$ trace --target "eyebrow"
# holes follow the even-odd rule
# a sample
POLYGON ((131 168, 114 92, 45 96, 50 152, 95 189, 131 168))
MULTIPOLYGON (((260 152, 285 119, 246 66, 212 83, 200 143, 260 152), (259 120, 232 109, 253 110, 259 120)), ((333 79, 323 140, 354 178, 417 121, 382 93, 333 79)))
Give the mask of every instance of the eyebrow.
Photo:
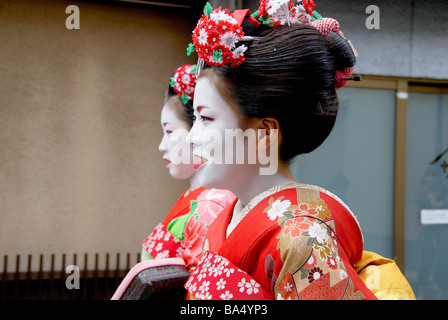
POLYGON ((201 112, 202 109, 207 108, 208 110, 208 107, 204 106, 198 106, 196 109, 196 110, 198 113, 201 112))

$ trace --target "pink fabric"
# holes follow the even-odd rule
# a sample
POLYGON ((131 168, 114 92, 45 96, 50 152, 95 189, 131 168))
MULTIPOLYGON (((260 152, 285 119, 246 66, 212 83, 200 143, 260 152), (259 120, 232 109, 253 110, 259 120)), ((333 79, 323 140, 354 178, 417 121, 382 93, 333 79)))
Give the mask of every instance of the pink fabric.
POLYGON ((158 267, 162 266, 175 265, 184 265, 184 261, 180 258, 166 258, 164 259, 150 260, 141 262, 137 264, 133 267, 131 269, 127 274, 117 289, 111 299, 112 300, 120 300, 125 291, 129 285, 138 273, 146 269, 158 267))
POLYGON ((196 213, 198 214, 200 220, 205 222, 206 226, 210 225, 213 221, 228 204, 233 202, 235 198, 236 198, 234 194, 229 191, 225 190, 217 189, 205 189, 197 198, 198 205, 196 209, 196 213))
POLYGON ((189 270, 195 267, 198 263, 201 256, 203 241, 205 237, 207 230, 205 227, 205 222, 197 220, 193 216, 187 223, 185 228, 183 245, 184 249, 182 253, 182 257, 185 262, 186 268, 189 270))

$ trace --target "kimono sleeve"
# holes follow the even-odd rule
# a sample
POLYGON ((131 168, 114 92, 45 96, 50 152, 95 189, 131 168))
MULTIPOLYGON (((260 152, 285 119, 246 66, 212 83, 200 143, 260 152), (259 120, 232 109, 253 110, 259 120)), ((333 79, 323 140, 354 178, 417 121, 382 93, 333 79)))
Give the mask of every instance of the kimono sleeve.
POLYGON ((323 221, 307 217, 299 216, 289 218, 279 221, 280 229, 277 237, 278 241, 277 248, 279 252, 281 267, 278 273, 274 288, 275 299, 326 300, 343 299, 349 286, 349 278, 344 264, 339 253, 337 238, 334 230, 334 224, 332 220, 323 221))

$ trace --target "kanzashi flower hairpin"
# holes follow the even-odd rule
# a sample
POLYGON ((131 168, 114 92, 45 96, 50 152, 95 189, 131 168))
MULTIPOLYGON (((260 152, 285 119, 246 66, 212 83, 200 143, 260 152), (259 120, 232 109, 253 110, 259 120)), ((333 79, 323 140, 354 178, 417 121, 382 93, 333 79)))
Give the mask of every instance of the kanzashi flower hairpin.
MULTIPOLYGON (((242 19, 237 19, 236 14, 238 11, 238 18, 243 18, 246 13, 250 14, 250 10, 237 10, 232 14, 226 9, 218 8, 214 10, 208 2, 204 8, 203 14, 192 34, 192 43, 188 44, 187 53, 190 56, 195 50, 199 56, 198 67, 199 72, 202 68, 202 64, 205 63, 211 67, 218 66, 223 66, 230 63, 232 67, 238 66, 245 60, 244 53, 248 48, 245 44, 236 45, 240 42, 255 40, 258 38, 245 35, 241 27, 242 19)), ((314 4, 313 0, 304 0, 296 2, 289 0, 261 0, 259 9, 253 15, 249 17, 251 22, 256 26, 261 23, 268 24, 272 26, 296 23, 310 24, 312 19, 314 4)))
POLYGON ((180 67, 175 71, 173 76, 170 80, 170 85, 173 89, 180 97, 183 103, 187 103, 189 100, 193 100, 194 96, 194 92, 197 80, 196 74, 196 65, 185 64, 180 67))
POLYGON ((241 26, 231 13, 226 9, 219 8, 214 10, 208 2, 204 9, 204 13, 198 23, 192 34, 192 38, 193 42, 188 45, 187 52, 188 56, 195 50, 201 60, 211 66, 222 66, 231 62, 232 67, 239 65, 244 61, 244 53, 247 48, 244 44, 237 46, 236 45, 244 36, 241 26))
MULTIPOLYGON (((313 9, 315 5, 313 0, 291 1, 293 0, 260 0, 260 5, 257 11, 253 15, 265 24, 268 24, 274 26, 287 24, 288 25, 299 23, 304 24, 310 24, 313 17, 313 9)), ((314 19, 319 17, 317 13, 314 19)))

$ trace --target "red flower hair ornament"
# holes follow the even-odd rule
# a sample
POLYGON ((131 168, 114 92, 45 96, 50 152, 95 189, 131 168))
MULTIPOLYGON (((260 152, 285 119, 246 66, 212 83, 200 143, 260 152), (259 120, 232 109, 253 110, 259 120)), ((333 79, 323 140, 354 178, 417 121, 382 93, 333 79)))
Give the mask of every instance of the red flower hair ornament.
MULTIPOLYGON (((203 62, 211 66, 223 66, 230 63, 232 67, 240 65, 245 60, 244 53, 247 49, 247 46, 243 44, 237 45, 240 41, 247 41, 254 40, 256 37, 245 37, 241 27, 242 22, 246 16, 250 15, 250 10, 237 10, 231 14, 227 9, 218 8, 213 10, 208 2, 204 9, 204 13, 192 33, 192 40, 187 49, 188 56, 195 51, 203 62)), ((250 21, 257 26, 261 23, 254 18, 249 16, 250 21)))
POLYGON ((189 100, 193 100, 194 96, 194 92, 197 80, 196 74, 196 65, 185 64, 180 67, 175 71, 173 76, 170 80, 170 85, 173 89, 179 96, 185 105, 189 100))

